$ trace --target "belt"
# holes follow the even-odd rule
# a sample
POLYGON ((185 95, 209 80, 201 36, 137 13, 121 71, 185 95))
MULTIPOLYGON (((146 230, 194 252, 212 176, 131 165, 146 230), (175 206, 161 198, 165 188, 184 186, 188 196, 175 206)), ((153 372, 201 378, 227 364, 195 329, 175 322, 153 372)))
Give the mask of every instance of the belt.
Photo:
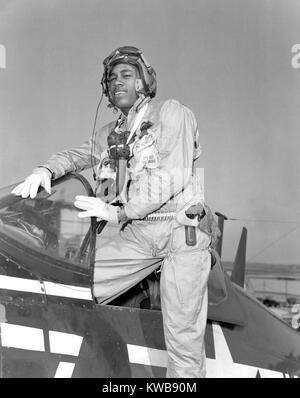
POLYGON ((160 221, 169 220, 175 218, 176 213, 174 212, 154 212, 156 213, 151 213, 142 219, 144 221, 160 221))

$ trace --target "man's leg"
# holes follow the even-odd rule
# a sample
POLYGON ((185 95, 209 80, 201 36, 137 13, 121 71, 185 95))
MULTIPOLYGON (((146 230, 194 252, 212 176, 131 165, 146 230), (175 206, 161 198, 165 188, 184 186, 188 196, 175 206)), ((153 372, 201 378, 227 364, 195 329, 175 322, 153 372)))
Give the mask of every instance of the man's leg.
POLYGON ((102 238, 101 235, 97 237, 94 276, 94 293, 99 303, 108 303, 121 294, 125 292, 142 280, 160 266, 162 258, 156 257, 156 253, 152 251, 153 233, 153 227, 150 225, 147 226, 142 224, 132 223, 125 228, 125 230, 113 236, 102 238))
POLYGON ((210 254, 207 249, 210 239, 197 228, 197 246, 189 246, 185 245, 185 228, 176 226, 173 232, 170 252, 164 260, 161 278, 161 296, 165 338, 168 355, 168 362, 167 377, 176 378, 205 377, 205 346, 204 339, 207 317, 207 282, 210 270, 211 261, 210 254))

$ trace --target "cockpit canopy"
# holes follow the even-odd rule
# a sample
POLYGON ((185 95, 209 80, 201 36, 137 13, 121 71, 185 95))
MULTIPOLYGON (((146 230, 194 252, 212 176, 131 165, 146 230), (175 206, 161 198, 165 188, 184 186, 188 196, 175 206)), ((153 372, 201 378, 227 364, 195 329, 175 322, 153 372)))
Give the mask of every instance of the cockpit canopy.
POLYGON ((91 218, 83 219, 78 217, 78 210, 73 203, 76 195, 91 195, 91 189, 88 183, 82 176, 74 175, 70 175, 61 179, 53 184, 50 195, 45 190, 41 189, 35 199, 27 198, 25 199, 10 193, 14 186, 10 186, 0 190, 0 233, 8 241, 17 248, 23 248, 24 253, 33 252, 37 255, 41 255, 45 258, 51 257, 52 260, 62 261, 66 264, 76 268, 77 267, 89 269, 90 265, 90 254, 91 218))

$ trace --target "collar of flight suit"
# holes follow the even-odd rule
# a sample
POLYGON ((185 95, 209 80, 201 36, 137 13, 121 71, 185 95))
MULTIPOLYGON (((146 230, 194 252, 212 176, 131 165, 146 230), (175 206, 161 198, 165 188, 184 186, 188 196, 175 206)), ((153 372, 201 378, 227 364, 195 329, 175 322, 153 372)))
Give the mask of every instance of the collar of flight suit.
POLYGON ((140 96, 133 105, 129 111, 127 117, 122 111, 119 118, 119 125, 123 124, 127 126, 127 128, 125 129, 131 130, 133 126, 136 117, 138 113, 151 99, 149 96, 145 97, 146 96, 140 96))

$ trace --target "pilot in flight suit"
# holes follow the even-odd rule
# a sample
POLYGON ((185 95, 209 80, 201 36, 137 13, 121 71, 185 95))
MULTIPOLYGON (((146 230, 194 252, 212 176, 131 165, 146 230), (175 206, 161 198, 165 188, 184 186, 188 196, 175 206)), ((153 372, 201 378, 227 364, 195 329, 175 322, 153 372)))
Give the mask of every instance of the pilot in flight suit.
POLYGON ((78 172, 97 163, 98 188, 95 197, 77 196, 74 205, 83 211, 79 213, 79 217, 95 217, 116 224, 127 223, 114 238, 97 237, 93 292, 99 303, 107 303, 129 289, 155 270, 162 259, 160 290, 165 340, 168 356, 167 377, 205 377, 206 371, 204 338, 207 314, 207 283, 211 267, 210 243, 213 237, 199 229, 199 218, 191 219, 185 215, 185 210, 192 205, 200 202, 205 207, 202 187, 193 163, 201 152, 196 120, 191 110, 174 99, 163 101, 156 100, 156 74, 140 50, 134 47, 120 47, 105 59, 102 81, 103 92, 108 98, 110 106, 121 111, 117 121, 110 123, 101 129, 88 141, 80 147, 55 154, 43 165, 35 169, 31 175, 12 192, 18 195, 34 197, 40 184, 49 192, 51 179, 56 179, 72 171, 78 172), (103 194, 103 185, 108 177, 116 179, 119 206, 114 206, 103 194), (116 159, 113 155, 118 148, 119 138, 127 155, 119 165, 118 178, 115 173, 116 159), (186 245, 186 226, 195 226, 196 240, 192 246, 186 245))

